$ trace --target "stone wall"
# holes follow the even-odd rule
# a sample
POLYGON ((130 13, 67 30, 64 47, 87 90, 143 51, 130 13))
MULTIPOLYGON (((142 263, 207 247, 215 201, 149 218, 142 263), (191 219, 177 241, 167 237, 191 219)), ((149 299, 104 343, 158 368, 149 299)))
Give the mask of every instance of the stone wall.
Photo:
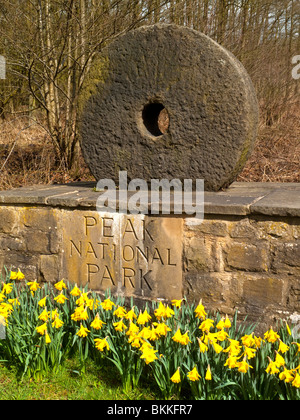
POLYGON ((231 315, 238 309, 241 320, 247 315, 249 320, 267 326, 282 318, 287 319, 294 313, 300 313, 300 184, 270 184, 234 183, 227 191, 205 194, 205 220, 200 224, 192 224, 193 220, 185 216, 151 216, 108 214, 97 214, 95 206, 98 195, 90 185, 39 186, 0 192, 0 265, 9 269, 21 269, 29 280, 55 282, 63 278, 86 285, 101 292, 110 287, 113 292, 140 300, 160 298, 168 300, 185 296, 190 302, 202 300, 206 307, 231 315))

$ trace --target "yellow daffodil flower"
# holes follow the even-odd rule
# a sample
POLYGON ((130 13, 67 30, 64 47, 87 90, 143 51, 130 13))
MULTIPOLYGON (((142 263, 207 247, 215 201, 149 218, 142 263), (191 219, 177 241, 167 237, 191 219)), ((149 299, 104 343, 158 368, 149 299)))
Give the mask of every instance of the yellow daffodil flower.
POLYGON ((237 362, 238 371, 242 373, 246 373, 249 369, 250 368, 254 368, 248 364, 245 358, 240 362, 237 362))
POLYGON ((13 283, 4 283, 3 281, 2 293, 7 295, 7 294, 11 293, 11 292, 13 289, 13 283))
POLYGON ((178 368, 171 378, 169 379, 174 383, 180 383, 181 381, 180 373, 180 369, 178 366, 178 368))
POLYGON ((102 302, 101 303, 102 308, 107 311, 112 309, 114 305, 115 307, 116 305, 108 298, 106 299, 102 302))
POLYGON ((248 335, 243 335, 245 336, 241 337, 241 341, 244 346, 249 348, 251 347, 255 347, 256 343, 254 338, 254 334, 252 333, 248 335))
POLYGON ((52 323, 52 327, 56 328, 57 329, 61 328, 64 323, 57 315, 52 323))
POLYGON ((62 279, 62 280, 54 284, 54 286, 58 291, 62 291, 63 289, 67 289, 67 287, 65 283, 64 284, 64 279, 62 279))
POLYGON ((102 352, 105 349, 110 350, 109 345, 107 341, 107 337, 103 339, 98 338, 94 339, 95 343, 95 347, 100 351, 102 352))
POLYGON ((98 313, 97 313, 94 319, 91 323, 90 325, 93 329, 98 330, 100 330, 102 328, 103 324, 107 324, 103 322, 100 318, 98 313))
POLYGON ((40 300, 39 299, 38 305, 41 307, 45 307, 46 306, 46 302, 47 296, 45 296, 45 297, 40 300))
POLYGON ((76 284, 72 290, 71 290, 70 294, 75 297, 79 297, 81 295, 81 291, 77 286, 76 284))
POLYGON ((60 304, 64 304, 67 299, 68 301, 68 298, 61 292, 59 295, 54 298, 55 301, 60 304))
MULTIPOLYGON (((155 353, 157 353, 157 350, 154 350, 152 346, 147 345, 145 346, 141 346, 143 353, 140 357, 142 359, 144 359, 146 364, 148 364, 154 361, 154 360, 158 360, 158 359, 155 353)), ((147 344, 149 344, 148 342, 147 344)))
POLYGON ((47 326, 46 321, 45 323, 37 327, 36 326, 36 330, 39 334, 44 335, 47 330, 47 326))
POLYGON ((81 324, 80 323, 80 328, 78 332, 75 334, 78 335, 80 337, 87 337, 87 336, 90 331, 81 324))
POLYGON ((195 312, 195 314, 196 318, 200 318, 205 319, 207 314, 205 311, 205 310, 204 306, 203 306, 201 301, 200 301, 194 312, 195 312))
POLYGON ((121 319, 119 322, 117 322, 113 323, 113 325, 116 331, 120 331, 120 332, 126 329, 127 329, 127 327, 123 322, 121 319))
POLYGON ((127 312, 124 316, 125 319, 132 321, 135 319, 137 319, 137 315, 135 314, 134 307, 132 309, 127 312))
POLYGON ((230 355, 227 359, 224 365, 225 366, 226 366, 230 369, 232 369, 238 367, 238 358, 239 357, 235 356, 230 355))
POLYGON ((205 377, 205 380, 212 380, 212 376, 211 372, 210 365, 208 365, 205 377))
POLYGON ((39 315, 38 319, 39 319, 45 322, 46 321, 49 319, 49 313, 45 308, 44 311, 39 315))
POLYGON ((269 361, 269 364, 267 368, 266 367, 266 372, 272 375, 280 372, 276 365, 277 364, 268 357, 269 361))
POLYGON ((122 306, 118 306, 118 307, 113 313, 113 315, 117 316, 119 318, 124 318, 126 316, 127 312, 122 306))
POLYGON ((272 326, 264 335, 264 337, 268 342, 273 343, 277 341, 279 339, 280 339, 279 335, 275 332, 273 331, 272 326))
POLYGON ((27 285, 31 288, 29 289, 33 292, 37 291, 40 287, 40 286, 37 282, 36 280, 32 282, 28 282, 27 285))
POLYGON ((228 329, 231 328, 231 322, 227 316, 227 314, 224 322, 224 328, 228 329))
POLYGON ((283 357, 277 352, 276 351, 275 363, 278 368, 281 367, 285 365, 285 361, 283 357))
POLYGON ((292 371, 285 368, 284 367, 284 371, 279 374, 279 378, 280 380, 284 380, 287 383, 289 383, 293 381, 294 380, 294 376, 292 375, 292 371))
POLYGON ((224 317, 222 317, 216 326, 217 329, 222 330, 224 327, 224 323, 225 325, 224 321, 224 317))
POLYGON ((248 360, 249 360, 255 357, 256 353, 256 349, 251 348, 249 347, 245 347, 244 354, 245 355, 246 355, 248 360))
POLYGON ((45 340, 46 344, 50 344, 51 343, 51 339, 48 333, 46 333, 45 336, 45 340))
POLYGON ((289 346, 288 346, 280 340, 279 347, 278 346, 278 351, 282 353, 282 354, 286 353, 289 349, 289 346))
POLYGON ((25 276, 20 270, 19 268, 17 272, 11 271, 10 275, 10 279, 13 280, 21 281, 22 280, 26 277, 25 276))
POLYGON ((150 315, 147 311, 146 308, 142 314, 141 310, 140 313, 138 317, 137 322, 138 324, 143 325, 151 320, 151 316, 150 315))
POLYGON ((178 308, 181 308, 182 301, 185 299, 182 299, 178 300, 174 299, 172 300, 171 301, 172 305, 178 308))
POLYGON ((197 370, 196 365, 191 371, 187 373, 187 376, 190 381, 198 381, 201 377, 197 370))
POLYGON ((170 327, 169 327, 164 323, 153 323, 156 327, 156 333, 160 336, 166 336, 168 331, 172 331, 170 327))
POLYGON ((295 376, 295 377, 292 383, 293 386, 297 388, 299 388, 300 386, 300 376, 297 372, 295 376))
POLYGON ((200 353, 206 353, 204 352, 208 351, 208 346, 202 342, 200 338, 197 337, 197 338, 199 345, 200 353))
POLYGON ((199 330, 200 328, 203 332, 205 331, 209 331, 214 325, 214 321, 211 319, 208 318, 203 321, 202 322, 199 327, 199 330))

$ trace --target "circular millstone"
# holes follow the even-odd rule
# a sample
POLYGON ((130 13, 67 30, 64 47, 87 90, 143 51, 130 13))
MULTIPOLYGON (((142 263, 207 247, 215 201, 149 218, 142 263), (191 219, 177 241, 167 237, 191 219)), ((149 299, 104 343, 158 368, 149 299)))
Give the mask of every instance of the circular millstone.
POLYGON ((229 185, 242 169, 254 145, 258 122, 258 107, 254 89, 246 70, 232 54, 203 34, 185 27, 157 24, 132 31, 119 38, 107 47, 92 74, 96 75, 89 83, 89 98, 85 104, 81 124, 81 144, 84 157, 96 180, 108 178, 118 181, 119 171, 128 171, 128 179, 141 178, 147 181, 154 179, 205 179, 205 190, 216 191, 229 185))

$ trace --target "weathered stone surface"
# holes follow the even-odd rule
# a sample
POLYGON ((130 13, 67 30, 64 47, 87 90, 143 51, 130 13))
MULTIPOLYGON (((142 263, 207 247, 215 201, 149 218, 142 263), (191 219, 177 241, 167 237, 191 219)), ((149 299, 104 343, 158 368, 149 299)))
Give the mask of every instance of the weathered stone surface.
POLYGON ((205 189, 215 191, 231 183, 243 167, 253 147, 258 121, 258 108, 253 86, 243 66, 233 55, 205 35, 185 27, 158 24, 137 29, 119 38, 109 46, 103 54, 102 61, 106 68, 99 66, 99 79, 104 78, 95 89, 88 85, 89 91, 93 92, 84 110, 81 127, 83 155, 96 180, 108 178, 118 181, 118 170, 128 170, 128 178, 157 179, 205 179, 205 189))
POLYGON ((90 288, 104 292, 108 289, 115 293, 125 296, 133 296, 141 298, 151 298, 174 299, 182 297, 182 220, 173 218, 150 218, 139 215, 131 216, 109 213, 100 215, 96 212, 74 211, 72 213, 66 212, 62 215, 63 246, 64 250, 63 261, 64 276, 73 282, 84 285, 88 284, 90 288))
POLYGON ((267 271, 269 266, 269 256, 268 247, 267 243, 259 243, 258 245, 254 245, 242 242, 240 243, 233 243, 228 247, 226 260, 228 269, 235 269, 255 272, 258 271, 267 271))
POLYGON ((0 207, 0 233, 12 233, 18 221, 18 216, 17 212, 13 209, 11 209, 4 207, 0 207))

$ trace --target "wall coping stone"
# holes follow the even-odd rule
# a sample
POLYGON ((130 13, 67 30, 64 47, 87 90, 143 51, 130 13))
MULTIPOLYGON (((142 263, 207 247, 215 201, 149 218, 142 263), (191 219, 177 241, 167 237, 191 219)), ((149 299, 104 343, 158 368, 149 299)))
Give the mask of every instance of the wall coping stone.
MULTIPOLYGON (((241 215, 249 215, 253 214, 260 215, 286 217, 300 217, 300 183, 278 183, 244 182, 234 182, 228 189, 217 192, 205 192, 205 214, 241 215)), ((96 182, 75 182, 67 184, 41 185, 36 185, 28 187, 22 187, 10 190, 0 191, 0 206, 9 205, 24 205, 95 209, 97 197, 99 196, 99 192, 95 192, 96 182)))

